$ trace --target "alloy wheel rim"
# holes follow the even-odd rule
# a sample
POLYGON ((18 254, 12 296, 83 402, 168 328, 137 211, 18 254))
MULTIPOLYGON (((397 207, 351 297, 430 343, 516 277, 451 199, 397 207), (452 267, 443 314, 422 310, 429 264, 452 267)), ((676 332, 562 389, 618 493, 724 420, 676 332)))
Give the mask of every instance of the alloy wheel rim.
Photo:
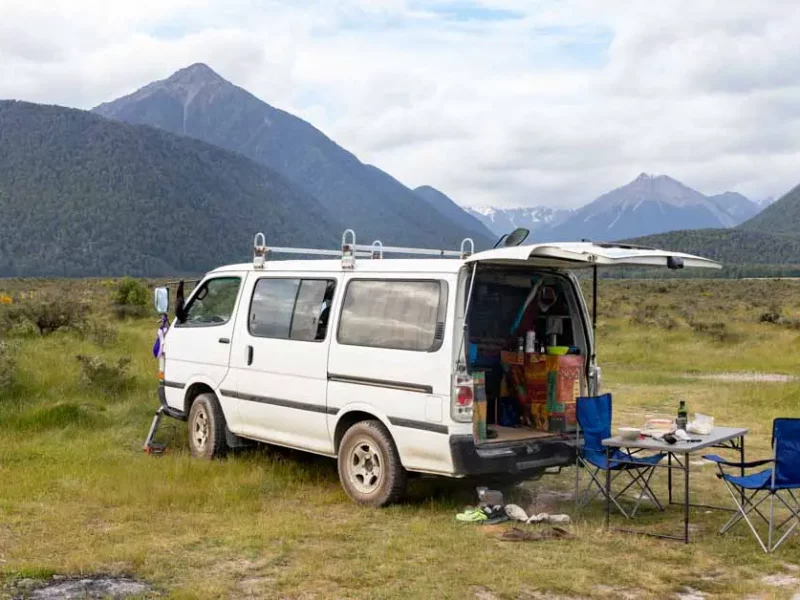
POLYGON ((380 487, 383 477, 383 458, 373 441, 362 437, 354 444, 348 458, 348 473, 350 482, 360 493, 369 494, 374 492, 380 487))
POLYGON ((193 426, 193 431, 192 435, 195 446, 200 452, 204 452, 209 435, 209 423, 208 416, 204 408, 200 408, 195 415, 193 426))

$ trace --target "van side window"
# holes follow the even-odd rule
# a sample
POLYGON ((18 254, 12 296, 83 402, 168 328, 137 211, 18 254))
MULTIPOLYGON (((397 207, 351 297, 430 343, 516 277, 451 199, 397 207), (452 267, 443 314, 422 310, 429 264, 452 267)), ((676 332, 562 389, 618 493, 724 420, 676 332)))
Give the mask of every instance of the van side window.
POLYGON ((186 320, 178 325, 192 327, 222 325, 229 321, 234 310, 240 285, 240 277, 221 277, 207 280, 191 298, 186 309, 186 320))
POLYGON ((248 324, 250 333, 254 336, 278 339, 288 339, 300 341, 322 341, 326 338, 328 315, 335 287, 335 281, 329 280, 305 279, 262 278, 256 283, 251 304, 248 324))
POLYGON ((447 283, 439 281, 376 280, 353 280, 347 285, 338 332, 339 344, 427 352, 432 352, 440 347, 443 338, 447 296, 447 283))

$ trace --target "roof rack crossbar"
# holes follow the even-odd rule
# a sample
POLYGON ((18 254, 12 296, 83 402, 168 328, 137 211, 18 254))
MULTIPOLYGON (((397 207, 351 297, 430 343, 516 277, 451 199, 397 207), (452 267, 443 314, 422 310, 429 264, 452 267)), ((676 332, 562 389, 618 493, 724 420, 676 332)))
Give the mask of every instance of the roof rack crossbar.
POLYGON ((348 229, 343 233, 341 250, 329 249, 285 247, 278 247, 266 246, 265 236, 261 233, 257 234, 254 241, 254 264, 256 268, 263 268, 270 254, 274 253, 319 256, 341 257, 343 268, 350 269, 354 268, 355 258, 363 258, 367 257, 375 259, 383 258, 384 254, 398 254, 437 257, 459 258, 463 259, 471 255, 474 251, 474 241, 470 238, 465 238, 462 242, 460 250, 451 250, 424 248, 385 246, 378 239, 370 245, 360 245, 356 243, 356 237, 353 230, 348 229))
MULTIPOLYGON (((420 255, 448 257, 460 257, 462 252, 449 250, 382 246, 381 250, 384 254, 391 253, 399 254, 420 255)), ((266 248, 270 253, 299 254, 331 256, 340 257, 342 254, 341 250, 318 249, 306 248, 284 247, 274 247, 270 246, 266 248)), ((351 247, 360 254, 358 255, 372 256, 373 251, 378 249, 371 245, 355 245, 351 247)))

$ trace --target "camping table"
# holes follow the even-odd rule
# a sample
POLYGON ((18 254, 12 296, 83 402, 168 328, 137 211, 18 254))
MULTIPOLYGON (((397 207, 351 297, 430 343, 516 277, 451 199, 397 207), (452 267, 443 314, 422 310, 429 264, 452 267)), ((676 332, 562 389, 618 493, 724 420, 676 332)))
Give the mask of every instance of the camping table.
MULTIPOLYGON (((718 448, 738 451, 743 464, 745 450, 744 439, 749 430, 741 428, 714 427, 709 435, 689 434, 692 439, 699 439, 699 442, 685 442, 679 441, 673 444, 651 438, 642 438, 635 440, 624 440, 618 436, 606 439, 601 443, 605 446, 607 460, 610 460, 613 449, 625 449, 631 457, 630 463, 634 464, 635 452, 648 451, 667 454, 667 464, 658 463, 656 468, 668 468, 668 484, 669 504, 680 504, 673 502, 672 485, 672 470, 684 471, 684 527, 683 536, 666 535, 626 529, 616 529, 621 531, 689 542, 689 529, 690 507, 731 511, 727 508, 690 503, 690 455, 711 448, 718 448)), ((606 469, 606 526, 610 528, 611 508, 611 471, 606 469)), ((625 463, 629 461, 614 459, 618 463, 625 463)), ((741 473, 744 477, 744 467, 741 473)))

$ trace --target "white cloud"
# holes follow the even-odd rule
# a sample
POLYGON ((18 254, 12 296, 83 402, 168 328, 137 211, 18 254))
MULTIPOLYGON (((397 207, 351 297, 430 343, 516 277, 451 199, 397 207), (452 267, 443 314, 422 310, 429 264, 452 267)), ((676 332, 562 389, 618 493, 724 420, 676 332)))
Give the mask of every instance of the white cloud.
POLYGON ((464 204, 529 205, 579 205, 647 170, 667 173, 708 194, 734 189, 756 199, 785 192, 800 181, 800 35, 800 7, 793 1, 763 3, 729 0, 723 4, 683 0, 648 2, 570 0, 552 1, 291 0, 140 0, 136 3, 55 0, 39 5, 29 1, 0 0, 0 96, 88 108, 133 90, 192 62, 206 62, 227 78, 274 105, 305 117, 342 145, 410 185, 433 184, 464 204))

